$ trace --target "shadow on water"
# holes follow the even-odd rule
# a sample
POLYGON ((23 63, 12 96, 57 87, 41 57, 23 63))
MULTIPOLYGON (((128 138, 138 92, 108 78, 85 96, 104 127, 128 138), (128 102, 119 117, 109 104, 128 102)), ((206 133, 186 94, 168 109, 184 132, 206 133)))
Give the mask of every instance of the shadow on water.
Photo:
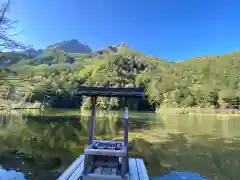
MULTIPOLYGON (((147 167, 150 176, 159 176, 167 173, 172 170, 182 170, 201 173, 201 175, 211 179, 232 180, 237 180, 240 175, 239 169, 240 165, 240 120, 217 120, 213 117, 166 116, 158 116, 153 113, 136 113, 132 112, 129 118, 129 155, 136 157, 143 157, 147 167)), ((89 115, 80 115, 77 113, 62 113, 43 114, 42 116, 30 116, 26 118, 15 116, 1 118, 0 125, 0 163, 4 169, 23 172, 28 180, 53 180, 71 164, 77 156, 81 154, 88 141, 88 131, 90 123, 89 115)), ((116 112, 107 112, 97 115, 97 119, 95 125, 95 139, 115 139, 122 140, 123 136, 123 119, 122 113, 116 112)))

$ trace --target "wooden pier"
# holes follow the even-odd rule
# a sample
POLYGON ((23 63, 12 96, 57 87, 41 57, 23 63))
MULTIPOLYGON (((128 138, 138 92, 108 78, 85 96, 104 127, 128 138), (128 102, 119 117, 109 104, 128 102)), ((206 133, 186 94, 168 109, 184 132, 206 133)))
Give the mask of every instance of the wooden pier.
MULTIPOLYGON (((129 168, 129 172, 127 175, 128 179, 126 180, 149 180, 149 179, 146 168, 145 169, 144 161, 141 159, 133 158, 129 158, 129 163, 128 161, 129 168)), ((66 170, 57 180, 81 180, 81 175, 83 171, 84 167, 84 155, 80 155, 66 170)), ((99 173, 98 178, 100 180, 121 180, 121 176, 116 176, 116 169, 112 168, 98 168, 92 174, 88 174, 89 178, 89 180, 92 180, 95 175, 99 173)))
POLYGON ((72 163, 68 169, 57 179, 60 180, 149 180, 146 169, 144 163, 142 159, 136 159, 128 157, 128 115, 127 98, 139 98, 144 96, 142 88, 120 88, 98 87, 79 87, 75 94, 75 95, 80 96, 90 96, 92 103, 92 108, 90 125, 89 134, 89 142, 88 146, 84 149, 84 155, 82 155, 72 163), (125 99, 124 118, 124 133, 123 142, 117 141, 112 141, 94 140, 94 131, 96 112, 96 101, 98 96, 120 97, 125 99))

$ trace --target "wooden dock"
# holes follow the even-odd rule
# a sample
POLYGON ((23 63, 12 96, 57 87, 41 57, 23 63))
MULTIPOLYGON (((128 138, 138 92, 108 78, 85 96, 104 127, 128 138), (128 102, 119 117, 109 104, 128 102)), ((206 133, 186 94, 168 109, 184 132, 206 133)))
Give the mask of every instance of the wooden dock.
POLYGON ((143 97, 144 93, 142 88, 124 88, 90 87, 79 87, 77 91, 76 90, 76 95, 81 95, 91 96, 92 108, 90 125, 89 132, 89 142, 87 146, 84 151, 84 155, 79 156, 66 170, 57 180, 149 180, 146 169, 144 163, 142 159, 129 158, 128 155, 128 104, 126 98, 138 97, 143 97), (124 135, 123 142, 96 140, 94 140, 94 131, 96 112, 96 101, 98 96, 119 97, 125 97, 124 120, 124 135))
MULTIPOLYGON (((133 158, 129 158, 129 167, 128 180, 149 180, 149 179, 146 168, 145 169, 144 161, 141 159, 133 158)), ((81 177, 80 177, 83 171, 84 167, 84 155, 81 155, 71 164, 57 180, 81 180, 81 177)), ((89 179, 94 179, 94 177, 97 173, 98 175, 98 180, 118 180, 122 179, 121 176, 116 176, 116 169, 112 168, 100 168, 102 167, 95 169, 94 173, 93 174, 89 174, 89 179)))

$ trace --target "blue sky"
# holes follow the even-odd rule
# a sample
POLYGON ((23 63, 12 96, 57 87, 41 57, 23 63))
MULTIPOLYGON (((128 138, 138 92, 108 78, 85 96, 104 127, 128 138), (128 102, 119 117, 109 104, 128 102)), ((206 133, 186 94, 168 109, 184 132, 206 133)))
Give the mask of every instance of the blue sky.
POLYGON ((148 54, 169 60, 181 60, 202 55, 220 54, 236 50, 240 50, 240 1, 236 0, 135 0, 37 0, 17 0, 13 2, 10 12, 11 17, 20 21, 18 25, 18 30, 24 30, 23 33, 16 38, 37 48, 42 48, 62 40, 77 39, 81 42, 89 45, 92 49, 97 49, 107 45, 112 45, 120 43, 121 41, 129 43, 130 47, 148 54))

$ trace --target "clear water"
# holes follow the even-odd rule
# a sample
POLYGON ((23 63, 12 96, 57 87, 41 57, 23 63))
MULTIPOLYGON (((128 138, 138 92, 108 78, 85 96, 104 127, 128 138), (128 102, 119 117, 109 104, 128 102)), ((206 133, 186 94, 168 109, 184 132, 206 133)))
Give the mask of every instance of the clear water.
MULTIPOLYGON (((240 117, 220 116, 210 115, 206 116, 170 115, 157 115, 153 113, 135 112, 129 112, 129 154, 134 157, 140 157, 144 159, 149 175, 153 177, 166 174, 171 171, 178 170, 196 172, 210 179, 233 180, 238 180, 240 176, 240 117)), ((4 177, 14 175, 13 171, 16 171, 19 180, 25 179, 30 180, 50 180, 54 179, 70 165, 78 155, 82 154, 84 148, 87 144, 88 140, 89 116, 88 112, 82 114, 78 111, 61 110, 63 111, 48 111, 40 116, 23 116, 19 113, 14 116, 3 116, 0 120, 0 164, 2 168, 0 172, 0 176, 4 177)), ((123 112, 98 112, 95 127, 95 138, 100 139, 110 139, 119 140, 123 139, 122 123, 123 121, 123 112)))
POLYGON ((12 170, 8 170, 10 171, 4 169, 0 169, 0 174, 1 180, 26 180, 24 175, 23 173, 12 170))

